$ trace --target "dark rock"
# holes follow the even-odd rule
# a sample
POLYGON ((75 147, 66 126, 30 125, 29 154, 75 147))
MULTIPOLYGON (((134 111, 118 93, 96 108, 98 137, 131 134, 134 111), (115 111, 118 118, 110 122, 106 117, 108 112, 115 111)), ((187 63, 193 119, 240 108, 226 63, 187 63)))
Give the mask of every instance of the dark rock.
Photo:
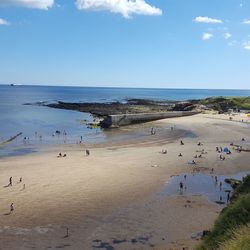
POLYGON ((231 178, 227 178, 226 177, 225 182, 231 185, 233 189, 236 189, 242 182, 238 180, 231 178))

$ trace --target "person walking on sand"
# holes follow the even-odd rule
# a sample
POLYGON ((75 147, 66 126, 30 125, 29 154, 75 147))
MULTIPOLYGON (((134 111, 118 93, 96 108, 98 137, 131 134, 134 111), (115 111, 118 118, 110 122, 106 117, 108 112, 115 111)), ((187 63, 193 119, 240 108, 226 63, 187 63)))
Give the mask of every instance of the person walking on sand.
POLYGON ((86 150, 86 156, 89 156, 90 154, 90 152, 87 148, 86 150))
POLYGON ((10 213, 14 212, 14 205, 15 204, 11 203, 10 208, 10 213))
POLYGON ((10 177, 9 180, 9 186, 12 186, 12 177, 10 177))

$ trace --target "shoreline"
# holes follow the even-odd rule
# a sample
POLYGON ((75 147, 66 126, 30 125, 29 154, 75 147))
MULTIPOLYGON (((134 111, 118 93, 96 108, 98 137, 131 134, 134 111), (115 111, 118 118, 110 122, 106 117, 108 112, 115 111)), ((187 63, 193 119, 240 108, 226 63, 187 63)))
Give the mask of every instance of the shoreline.
POLYGON ((145 246, 146 250, 150 243, 155 245, 156 249, 172 245, 179 249, 183 245, 193 247, 198 242, 190 237, 192 233, 211 228, 220 209, 219 205, 211 204, 202 197, 172 197, 168 200, 160 200, 154 204, 150 204, 150 197, 163 187, 170 176, 183 173, 191 173, 193 167, 186 163, 193 158, 196 151, 204 147, 207 153, 203 158, 197 159, 197 168, 203 173, 208 173, 213 167, 215 173, 228 175, 248 170, 249 153, 245 152, 239 153, 232 151, 232 155, 226 157, 225 161, 218 160, 218 155, 215 151, 215 146, 228 146, 231 141, 248 145, 248 141, 240 142, 243 134, 246 138, 250 135, 247 124, 241 125, 220 120, 216 121, 197 114, 193 118, 188 117, 168 119, 160 122, 164 125, 172 124, 195 132, 197 137, 183 138, 185 145, 180 147, 179 139, 167 142, 163 140, 159 143, 150 140, 150 148, 144 144, 106 146, 102 145, 91 148, 89 157, 84 156, 83 151, 78 145, 71 147, 60 147, 67 153, 67 157, 63 159, 57 159, 55 151, 23 156, 0 159, 1 168, 0 181, 5 185, 10 175, 15 180, 22 176, 27 188, 24 192, 20 192, 20 187, 17 183, 10 189, 1 189, 2 202, 0 206, 2 226, 0 235, 1 241, 12 249, 17 249, 18 244, 21 240, 21 249, 28 249, 32 246, 38 248, 68 244, 68 248, 79 249, 83 246, 93 250, 94 240, 109 241, 118 249, 127 249, 132 246, 136 249, 145 246), (112 237, 118 240, 123 240, 126 235, 128 240, 132 240, 136 228, 139 235, 135 235, 137 243, 127 242, 116 244, 111 242, 112 237), (6 216, 2 215, 12 200, 16 207, 14 215, 6 216), (61 239, 67 225, 70 229, 70 237, 66 239, 61 239), (25 228, 30 231, 19 235, 14 228, 25 228), (188 229, 189 218, 196 217, 188 229), (46 233, 38 233, 34 228, 38 227, 46 233), (140 242, 140 237, 149 237, 150 240, 141 240, 144 244, 140 242), (166 155, 160 153, 163 148, 167 149, 166 155), (124 213, 125 208, 130 206, 129 213, 124 213), (202 147, 197 146, 198 141, 204 143, 202 147), (184 157, 177 157, 181 151, 184 157), (191 204, 187 204, 187 200, 191 200, 191 204), (183 226, 179 229, 180 222, 183 226), (165 231, 167 236, 162 235, 165 231), (140 203, 141 207, 135 205, 140 203))
POLYGON ((42 152, 51 151, 57 151, 64 148, 68 150, 71 148, 75 150, 79 148, 89 148, 112 147, 123 147, 126 145, 130 146, 137 145, 148 145, 157 143, 162 144, 161 141, 164 142, 168 141, 170 142, 177 139, 188 137, 195 137, 195 134, 192 132, 183 128, 176 128, 171 132, 171 127, 156 121, 157 122, 149 122, 145 124, 141 124, 131 125, 124 127, 120 128, 103 130, 102 132, 105 138, 106 139, 95 142, 90 140, 83 138, 83 142, 76 141, 74 144, 72 141, 70 135, 68 135, 68 139, 64 144, 62 140, 53 143, 51 142, 40 142, 32 137, 28 143, 21 141, 17 143, 7 145, 1 148, 2 152, 0 159, 8 157, 12 157, 26 155, 32 153, 32 154, 42 152), (157 134, 153 136, 149 133, 153 126, 157 133, 157 134), (6 156, 6 152, 8 153, 6 156))

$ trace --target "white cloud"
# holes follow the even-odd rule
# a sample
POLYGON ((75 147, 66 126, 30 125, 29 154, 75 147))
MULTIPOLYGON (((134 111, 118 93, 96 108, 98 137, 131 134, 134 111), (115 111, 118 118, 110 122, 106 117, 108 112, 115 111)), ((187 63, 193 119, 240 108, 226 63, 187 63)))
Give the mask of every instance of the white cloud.
POLYGON ((234 40, 232 41, 231 41, 227 44, 230 46, 234 46, 238 45, 238 41, 234 40))
POLYGON ((232 37, 232 34, 228 33, 224 33, 223 36, 226 40, 232 37))
POLYGON ((54 2, 54 0, 0 0, 0 6, 14 6, 23 7, 34 8, 47 10, 49 8, 53 6, 54 2))
POLYGON ((199 23, 203 23, 218 24, 222 24, 223 22, 222 20, 218 19, 217 19, 206 17, 199 16, 194 19, 192 20, 195 22, 199 23))
POLYGON ((247 24, 250 25, 250 20, 245 20, 244 19, 243 24, 247 24))
POLYGON ((75 4, 79 10, 90 10, 109 11, 114 13, 118 13, 122 14, 124 18, 130 18, 133 14, 146 15, 162 15, 162 10, 151 5, 145 2, 145 0, 76 0, 75 4))
POLYGON ((243 44, 243 45, 245 49, 250 50, 250 40, 246 42, 243 44))
POLYGON ((202 39, 204 40, 208 40, 212 38, 213 38, 213 34, 209 33, 203 33, 202 39))
POLYGON ((0 18, 0 25, 9 25, 10 23, 4 19, 0 18))

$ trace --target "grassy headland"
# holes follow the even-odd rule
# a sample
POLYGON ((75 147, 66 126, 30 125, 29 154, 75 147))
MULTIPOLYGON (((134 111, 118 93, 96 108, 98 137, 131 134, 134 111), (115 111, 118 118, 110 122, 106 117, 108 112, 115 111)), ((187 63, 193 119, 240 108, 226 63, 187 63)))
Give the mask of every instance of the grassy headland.
POLYGON ((222 211, 215 223, 214 229, 206 236, 203 242, 196 250, 213 250, 217 249, 224 250, 233 250, 240 249, 249 250, 250 248, 250 190, 250 175, 245 177, 242 183, 236 188, 232 197, 230 205, 222 211))
POLYGON ((215 110, 226 112, 229 110, 227 109, 237 109, 250 110, 250 97, 210 97, 212 98, 207 98, 203 100, 200 100, 199 103, 204 105, 215 110))

